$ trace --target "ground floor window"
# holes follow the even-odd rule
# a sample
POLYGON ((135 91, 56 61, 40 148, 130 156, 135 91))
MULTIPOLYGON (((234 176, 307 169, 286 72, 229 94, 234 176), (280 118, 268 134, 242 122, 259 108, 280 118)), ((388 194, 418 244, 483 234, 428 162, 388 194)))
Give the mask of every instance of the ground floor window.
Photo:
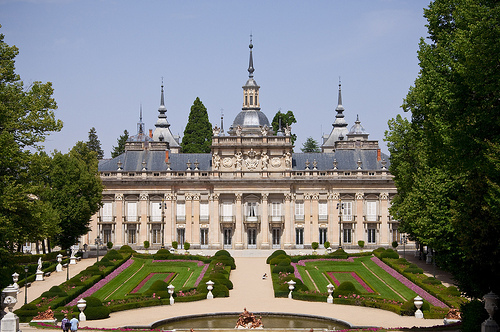
POLYGON ((273 228, 272 231, 272 243, 273 249, 280 248, 281 228, 273 228))
POLYGON ((254 228, 250 228, 247 230, 247 234, 248 248, 256 248, 256 244, 257 230, 254 228))
POLYGON ((302 228, 296 228, 295 230, 296 235, 296 239, 295 244, 298 245, 303 245, 304 243, 304 229, 302 228))
POLYGON ((159 225, 155 225, 152 230, 151 239, 153 244, 160 244, 161 242, 161 226, 159 225))
POLYGON ((352 241, 352 230, 349 228, 344 228, 343 231, 343 242, 346 243, 351 243, 352 241))
POLYGON ((177 231, 177 241, 180 248, 182 248, 184 244, 185 240, 185 229, 183 228, 178 228, 177 231))
POLYGON ((107 225, 103 227, 103 243, 106 244, 109 242, 113 242, 112 235, 111 225, 107 225))
POLYGON ((319 231, 319 244, 322 245, 326 242, 327 242, 327 228, 320 228, 319 231))
POLYGON ((400 242, 401 240, 401 238, 400 238, 398 230, 397 225, 393 225, 392 228, 392 241, 395 241, 400 242))
POLYGON ((206 228, 201 228, 200 231, 200 245, 203 246, 208 246, 208 229, 206 228))
POLYGON ((367 231, 368 235, 367 242, 371 244, 377 243, 376 242, 376 229, 374 228, 368 228, 367 231))
POLYGON ((224 228, 223 231, 223 239, 224 247, 227 248, 231 248, 232 244, 232 229, 230 228, 224 228))
POLYGON ((128 225, 127 228, 127 243, 130 244, 135 244, 137 240, 136 239, 136 225, 128 225))

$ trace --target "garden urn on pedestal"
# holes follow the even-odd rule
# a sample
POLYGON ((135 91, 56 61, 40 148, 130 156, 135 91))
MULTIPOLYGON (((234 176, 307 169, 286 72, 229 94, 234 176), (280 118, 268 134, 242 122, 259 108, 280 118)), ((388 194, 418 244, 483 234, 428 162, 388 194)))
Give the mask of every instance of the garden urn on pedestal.
POLYGON ((167 288, 168 290, 169 295, 170 293, 170 305, 173 305, 174 304, 174 300, 173 296, 175 285, 174 287, 171 283, 167 288))
POLYGON ((19 274, 15 272, 16 273, 12 274, 13 282, 13 287, 15 287, 18 291, 19 293, 19 285, 18 286, 17 282, 19 279, 19 274))
POLYGON ((213 288, 214 282, 210 280, 207 283, 206 281, 208 293, 207 295, 207 299, 212 299, 214 298, 212 292, 211 292, 213 288))
POLYGON ((57 263, 56 270, 54 271, 58 272, 62 272, 63 270, 62 263, 61 265, 63 255, 62 254, 58 254, 57 256, 57 260, 58 264, 57 263))
POLYGON ((333 304, 333 298, 332 294, 334 289, 334 285, 330 283, 327 285, 327 289, 328 293, 329 294, 327 299, 327 303, 333 304))
POLYGON ((419 296, 417 295, 414 299, 414 304, 417 309, 415 312, 415 318, 424 318, 423 313, 420 309, 422 307, 423 303, 423 299, 419 296))
POLYGON ((297 283, 295 281, 291 280, 287 282, 289 286, 289 290, 290 290, 288 297, 290 299, 292 299, 292 292, 295 287, 293 286, 297 283))
POLYGON ((76 259, 75 254, 76 250, 72 249, 71 250, 70 265, 76 265, 76 259))
POLYGON ((79 321, 81 322, 86 321, 86 316, 83 311, 85 310, 86 306, 86 301, 82 298, 77 302, 77 306, 80 311, 79 317, 79 321))
POLYGON ((3 296, 2 295, 3 300, 2 307, 7 307, 8 311, 1 320, 1 332, 19 332, 19 317, 12 312, 14 307, 17 302, 17 297, 18 289, 13 286, 14 285, 10 285, 2 290, 3 296))
POLYGON ((485 308, 489 315, 489 318, 481 324, 481 332, 495 332, 499 330, 499 326, 493 318, 494 314, 498 307, 497 306, 497 302, 499 298, 496 294, 490 291, 490 292, 483 297, 485 304, 485 308))

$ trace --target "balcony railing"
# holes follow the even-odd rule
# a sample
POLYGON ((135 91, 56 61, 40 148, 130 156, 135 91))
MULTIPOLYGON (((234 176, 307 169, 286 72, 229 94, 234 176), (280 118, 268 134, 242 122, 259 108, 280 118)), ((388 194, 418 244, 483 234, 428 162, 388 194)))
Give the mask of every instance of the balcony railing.
POLYGON ((162 216, 158 216, 157 215, 153 216, 149 216, 148 218, 150 223, 151 222, 162 222, 162 216))
POLYGON ((220 216, 220 222, 223 223, 234 223, 235 221, 235 216, 220 216))
POLYGON ((319 215, 318 218, 319 221, 328 221, 328 215, 319 215))
POLYGON ((283 215, 277 216, 272 216, 272 215, 268 217, 270 222, 282 222, 284 221, 284 217, 283 215))
POLYGON ((126 222, 132 223, 136 223, 141 221, 140 218, 141 220, 140 216, 123 216, 123 221, 126 222))
POLYGON ((179 222, 186 222, 186 216, 184 215, 177 215, 176 217, 176 221, 179 222))
POLYGON ((375 215, 364 215, 363 218, 365 222, 380 222, 381 220, 381 216, 375 215))
POLYGON ((98 216, 98 222, 101 223, 114 223, 116 219, 116 216, 98 216))
POLYGON ((260 221, 260 216, 245 216, 244 222, 247 223, 259 223, 260 221))
POLYGON ((297 215, 296 213, 295 217, 295 221, 305 221, 305 216, 303 215, 297 215))
POLYGON ((210 216, 208 215, 200 215, 199 219, 201 223, 202 222, 209 222, 210 220, 210 216))

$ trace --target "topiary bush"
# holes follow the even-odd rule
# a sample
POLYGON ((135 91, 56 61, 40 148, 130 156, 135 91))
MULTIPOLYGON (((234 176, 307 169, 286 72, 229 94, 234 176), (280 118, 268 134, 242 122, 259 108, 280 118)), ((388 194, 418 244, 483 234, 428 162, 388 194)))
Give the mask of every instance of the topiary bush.
POLYGON ((284 250, 279 249, 279 250, 274 251, 266 260, 266 263, 269 264, 272 259, 281 255, 285 255, 285 256, 289 257, 284 250))
POLYGON ((294 267, 289 264, 287 265, 277 265, 272 268, 272 273, 278 273, 282 272, 287 273, 293 273, 294 271, 294 267))
POLYGON ((317 250, 319 246, 319 243, 317 242, 313 242, 312 241, 311 246, 313 250, 317 250))
POLYGON ((330 257, 337 259, 346 259, 348 258, 348 254, 341 248, 340 248, 335 251, 329 254, 330 257))
POLYGON ((290 264, 291 260, 289 256, 287 255, 282 255, 284 254, 277 256, 273 258, 269 261, 269 264, 274 265, 276 265, 283 261, 288 261, 288 264, 290 264))
POLYGON ((364 248, 365 242, 366 241, 360 240, 358 241, 358 245, 362 250, 364 248))
POLYGON ((162 280, 157 280, 152 284, 148 290, 143 293, 146 296, 152 296, 154 293, 156 297, 166 298, 169 298, 170 296, 168 293, 168 284, 162 280))
POLYGON ((120 260, 123 259, 122 253, 121 255, 117 250, 113 249, 112 249, 108 251, 108 253, 103 257, 106 258, 110 261, 116 260, 120 260))
POLYGON ((172 255, 169 250, 165 249, 159 249, 153 256, 154 259, 157 260, 167 260, 171 258, 172 256, 172 255))
POLYGON ((441 283, 441 281, 433 277, 429 277, 427 278, 422 280, 423 283, 427 284, 436 285, 440 285, 441 283))
POLYGON ((359 294, 359 293, 352 282, 347 282, 349 281, 345 282, 342 282, 335 290, 333 294, 334 297, 345 296, 353 294, 359 294))
POLYGON ((113 242, 109 241, 106 245, 108 249, 112 249, 113 247, 113 242))
POLYGON ((330 242, 329 241, 325 241, 327 242, 323 242, 325 243, 323 244, 325 249, 331 248, 330 247, 330 242))
POLYGON ((219 284, 214 284, 214 289, 213 287, 212 293, 214 297, 228 297, 229 295, 229 290, 225 285, 219 284))
POLYGON ((231 257, 230 253, 226 250, 218 250, 214 255, 214 257, 222 256, 231 257))
POLYGON ((392 247, 395 249, 398 247, 399 243, 397 241, 393 241, 392 243, 392 247))
POLYGON ((183 244, 184 250, 186 250, 186 251, 190 249, 190 243, 188 242, 184 242, 184 246, 183 244))
POLYGON ((423 269, 419 268, 416 264, 410 264, 409 267, 404 270, 405 273, 421 274, 423 273, 423 269))
MULTIPOLYGON (((412 316, 415 314, 416 308, 414 304, 414 300, 412 299, 407 301, 401 306, 401 315, 404 316, 412 316)), ((420 310, 429 312, 430 310, 430 305, 427 301, 423 301, 423 304, 420 310)))
POLYGON ((49 289, 49 290, 44 292, 41 296, 44 297, 52 297, 56 296, 63 297, 67 296, 67 293, 58 286, 54 286, 49 289))
POLYGON ((446 294, 453 296, 461 296, 461 292, 456 288, 458 287, 452 286, 448 286, 443 292, 446 294))
POLYGON ((127 245, 123 245, 119 250, 120 253, 132 253, 136 251, 131 248, 131 247, 127 245))
POLYGON ((85 314, 87 318, 87 320, 94 320, 108 318, 110 313, 110 309, 107 307, 103 306, 101 301, 98 298, 90 296, 83 299, 86 301, 86 305, 85 314))
POLYGON ((177 249, 178 249, 178 242, 177 241, 173 241, 172 244, 172 248, 177 249))
POLYGON ((397 259, 399 258, 399 254, 395 251, 392 249, 388 249, 380 253, 380 259, 384 258, 388 258, 397 259))

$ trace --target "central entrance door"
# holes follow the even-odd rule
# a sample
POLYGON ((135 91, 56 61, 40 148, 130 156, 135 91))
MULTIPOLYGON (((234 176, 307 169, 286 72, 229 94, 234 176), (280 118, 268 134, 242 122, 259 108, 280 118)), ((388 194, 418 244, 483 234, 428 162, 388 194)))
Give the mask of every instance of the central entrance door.
POLYGON ((247 247, 250 249, 255 249, 257 248, 256 243, 257 232, 256 228, 249 228, 247 231, 247 237, 248 243, 247 247))
POLYGON ((232 249, 232 228, 224 228, 223 231, 223 245, 224 249, 232 249))
POLYGON ((275 249, 279 249, 281 246, 280 242, 281 234, 281 229, 279 228, 272 228, 272 248, 275 249))

